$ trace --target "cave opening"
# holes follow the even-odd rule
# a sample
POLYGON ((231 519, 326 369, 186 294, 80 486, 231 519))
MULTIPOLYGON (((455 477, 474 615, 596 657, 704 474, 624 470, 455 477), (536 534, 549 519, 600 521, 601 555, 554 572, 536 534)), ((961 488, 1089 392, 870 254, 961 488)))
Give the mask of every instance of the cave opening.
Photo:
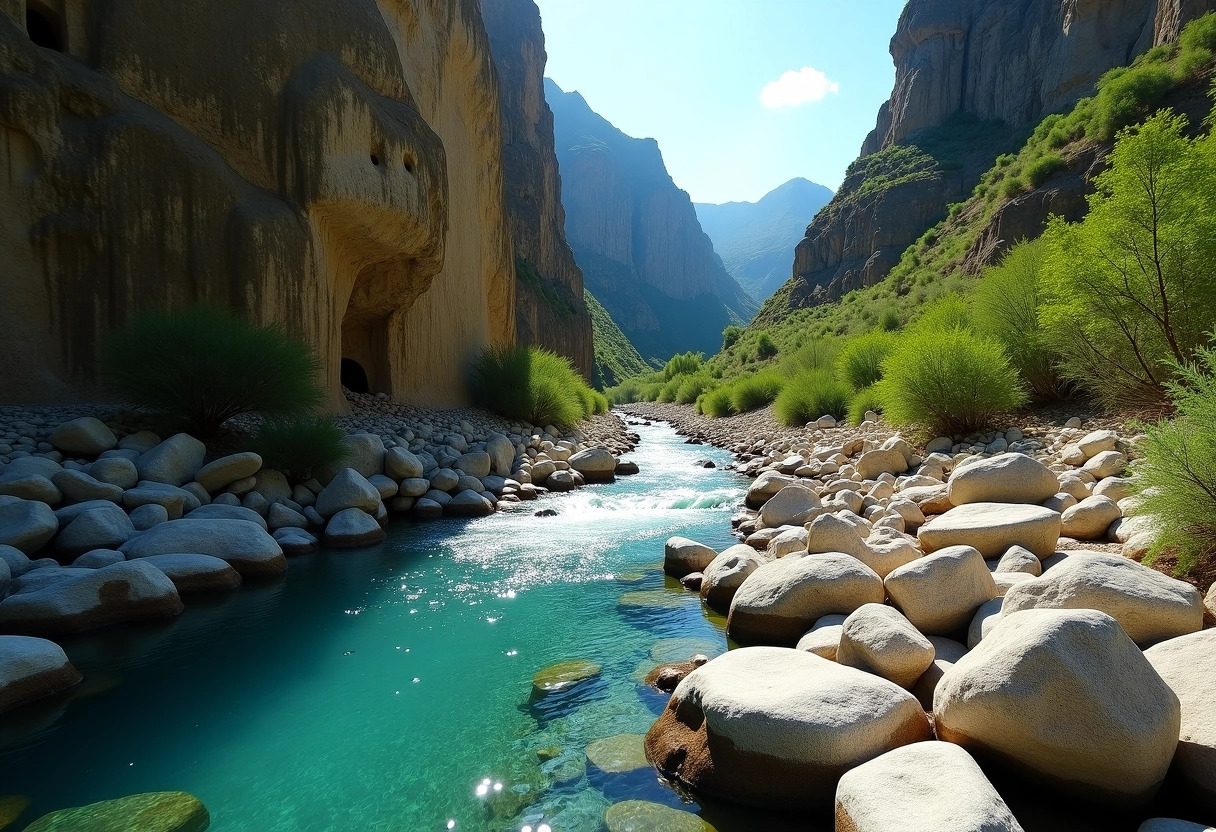
POLYGON ((28 36, 33 43, 38 46, 60 52, 64 51, 62 38, 53 14, 46 10, 37 8, 32 5, 27 5, 26 14, 26 25, 28 36))
POLYGON ((341 359, 340 380, 341 385, 351 392, 358 394, 367 394, 371 392, 367 373, 361 364, 356 360, 345 357, 341 359))

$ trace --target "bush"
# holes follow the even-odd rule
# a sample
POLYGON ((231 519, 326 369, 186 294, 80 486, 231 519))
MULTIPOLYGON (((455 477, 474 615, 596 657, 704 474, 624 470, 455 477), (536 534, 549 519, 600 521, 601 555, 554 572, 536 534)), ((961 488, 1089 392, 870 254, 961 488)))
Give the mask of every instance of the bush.
POLYGON ((1066 167, 1066 163, 1058 153, 1046 153, 1028 164, 1025 174, 1032 186, 1037 188, 1047 181, 1052 175, 1066 167))
POLYGON ((865 415, 869 410, 882 414, 885 409, 879 388, 875 386, 858 391, 852 398, 849 406, 848 418, 851 425, 859 425, 865 421, 865 415))
POLYGON ((1047 343, 1039 318, 1040 295, 1038 284, 1046 253, 1046 247, 1042 239, 1014 246, 1000 264, 985 270, 972 296, 972 311, 977 330, 1001 343, 1012 364, 1027 384, 1033 398, 1042 401, 1060 400, 1069 397, 1071 386, 1057 372, 1059 356, 1047 343))
POLYGON ((1180 53, 1178 62, 1180 74, 1184 77, 1195 77, 1212 64, 1216 50, 1216 14, 1209 13, 1193 21, 1184 28, 1179 39, 1179 49, 1180 53))
POLYGON ((898 330, 902 324, 898 311, 894 308, 888 307, 882 314, 879 320, 879 327, 886 332, 893 332, 898 330))
POLYGON ((1120 130, 1143 119, 1175 85, 1174 72, 1170 66, 1158 63, 1145 63, 1124 69, 1110 70, 1098 83, 1094 129, 1097 137, 1104 141, 1111 141, 1120 130))
POLYGON ((125 329, 111 334, 104 345, 101 366, 103 383, 129 407, 152 413, 166 421, 172 430, 181 430, 204 439, 211 438, 228 419, 241 414, 259 414, 267 418, 287 417, 311 410, 323 401, 324 395, 318 381, 322 366, 313 348, 289 336, 280 325, 258 326, 214 307, 196 306, 182 310, 141 314, 125 329))
POLYGON ((585 395, 591 391, 566 358, 538 348, 517 345, 499 349, 486 348, 472 362, 469 379, 472 399, 478 405, 508 418, 542 426, 551 424, 560 428, 567 428, 594 413, 594 403, 585 395))
POLYGON ((1110 167, 1096 178, 1088 215, 1077 225, 1053 218, 1045 235, 1047 251, 1042 268, 1040 318, 1048 343, 1064 357, 1060 371, 1112 409, 1131 407, 1167 408, 1166 383, 1172 378, 1173 366, 1189 364, 1216 322, 1216 213, 1211 210, 1210 195, 1216 191, 1216 140, 1209 136, 1187 139, 1185 118, 1162 113, 1121 134, 1109 158, 1110 167))
POLYGON ((1198 364, 1181 370, 1177 380, 1168 385, 1176 411, 1176 419, 1148 427, 1144 449, 1144 460, 1134 479, 1142 498, 1141 511, 1162 520, 1158 540, 1149 554, 1150 561, 1166 553, 1177 556, 1177 571, 1182 574, 1189 573, 1202 563, 1210 567, 1216 550, 1216 394, 1216 352, 1204 348, 1197 353, 1198 364))
POLYGON ((921 316, 914 325, 913 330, 925 332, 945 332, 958 328, 967 329, 971 327, 971 312, 969 302, 956 292, 941 297, 926 306, 921 316))
POLYGON ((713 418, 721 418, 735 414, 732 402, 732 390, 727 387, 720 387, 702 396, 698 401, 698 411, 704 415, 713 418))
POLYGON ((703 373, 683 378, 675 397, 675 402, 679 404, 690 404, 696 402, 701 395, 712 385, 712 379, 703 373))
POLYGON ((765 360, 775 357, 778 353, 778 348, 770 336, 767 332, 761 332, 757 338, 755 355, 758 360, 765 360))
POLYGON ((998 343, 961 328, 942 331, 918 330, 905 336, 884 364, 884 378, 877 387, 885 406, 885 416, 894 424, 920 426, 933 432, 956 435, 968 434, 987 427, 992 418, 1021 406, 1027 399, 1020 380, 998 343))
POLYGON ((679 375, 689 375, 699 371, 704 362, 704 353, 694 353, 690 351, 680 355, 676 355, 667 362, 664 369, 664 379, 669 381, 679 375))
POLYGON ((328 417, 317 415, 305 415, 265 421, 249 443, 250 449, 262 456, 263 465, 282 472, 295 485, 311 478, 316 470, 325 467, 335 467, 344 461, 345 453, 342 443, 345 433, 328 417))
POLYGON ((848 384, 834 378, 830 372, 821 369, 807 371, 785 382, 775 401, 774 410, 776 418, 781 424, 792 427, 800 427, 825 415, 831 415, 841 421, 846 417, 852 392, 848 384))
POLYGON ((882 379, 882 364, 897 342, 897 337, 885 331, 878 331, 850 339, 840 354, 837 364, 839 377, 851 385, 854 391, 870 387, 882 379))
POLYGON ((777 397, 783 385, 783 379, 774 373, 761 373, 741 379, 732 386, 731 395, 731 404, 735 413, 745 413, 760 409, 772 403, 777 397))
POLYGON ((743 328, 736 325, 732 325, 725 328, 722 333, 723 341, 723 351, 728 350, 736 344, 744 332, 743 328))
POLYGON ((830 370, 835 367, 840 351, 840 343, 838 339, 831 338, 815 337, 801 345, 794 354, 782 362, 781 369, 785 375, 792 376, 805 371, 816 369, 830 370))
POLYGON ((582 403, 584 415, 588 417, 608 412, 610 405, 607 397, 584 384, 579 390, 579 395, 582 403))

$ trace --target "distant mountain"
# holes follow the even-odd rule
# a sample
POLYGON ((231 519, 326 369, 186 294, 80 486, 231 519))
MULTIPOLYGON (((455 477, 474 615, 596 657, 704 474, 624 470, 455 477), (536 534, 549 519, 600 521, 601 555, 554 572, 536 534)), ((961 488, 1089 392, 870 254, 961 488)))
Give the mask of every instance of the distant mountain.
POLYGON ((547 78, 544 91, 553 113, 567 237, 589 290, 601 302, 644 359, 664 361, 674 354, 692 350, 715 354, 721 346, 721 332, 727 325, 750 321, 759 304, 730 276, 701 227, 688 194, 673 184, 655 140, 630 138, 592 110, 580 94, 565 92, 547 78))
POLYGON ((752 297, 763 302, 790 278, 794 250, 814 217, 833 198, 832 190, 802 178, 796 178, 780 186, 755 203, 733 202, 719 205, 698 203, 694 206, 701 224, 728 271, 752 297))

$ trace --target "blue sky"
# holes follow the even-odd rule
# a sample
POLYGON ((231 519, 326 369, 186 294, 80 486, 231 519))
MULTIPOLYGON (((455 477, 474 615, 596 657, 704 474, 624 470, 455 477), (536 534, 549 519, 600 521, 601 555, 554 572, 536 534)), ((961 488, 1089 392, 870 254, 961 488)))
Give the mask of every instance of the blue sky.
POLYGON ((564 89, 581 91, 591 107, 629 135, 657 138, 672 178, 698 202, 753 201, 791 178, 801 176, 835 189, 874 123, 879 105, 889 96, 895 75, 888 49, 904 0, 539 0, 549 57, 547 74, 564 89))

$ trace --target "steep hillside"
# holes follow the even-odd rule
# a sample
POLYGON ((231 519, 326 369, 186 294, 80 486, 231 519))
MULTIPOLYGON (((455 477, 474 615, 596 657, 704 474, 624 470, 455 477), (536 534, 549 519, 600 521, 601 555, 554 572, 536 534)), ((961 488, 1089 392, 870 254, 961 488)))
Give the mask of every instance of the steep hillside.
POLYGON ((591 379, 593 358, 592 321, 583 298, 583 276, 566 241, 557 160, 554 149, 553 117, 544 97, 545 46, 539 10, 533 0, 482 0, 481 8, 500 81, 503 136, 503 167, 504 187, 516 261, 516 330, 518 342, 541 346, 568 357, 585 377, 591 379))
POLYGON ((598 389, 610 387, 627 378, 648 372, 653 368, 646 363, 606 310, 589 291, 585 291, 585 301, 591 317, 594 337, 594 364, 591 383, 598 389))
POLYGON ((546 80, 546 95, 554 114, 556 144, 562 180, 562 199, 566 214, 566 233, 588 287, 610 313, 644 358, 665 360, 673 354, 689 350, 712 352, 719 347, 723 327, 749 320, 757 309, 754 301, 727 272, 701 228, 688 195, 673 184, 655 140, 630 138, 593 111, 580 94, 564 92, 550 80, 546 80))
POLYGON ((795 247, 804 235, 808 224, 833 196, 832 190, 802 178, 796 178, 777 188, 755 203, 735 202, 719 205, 695 204, 697 216, 728 271, 754 299, 763 302, 789 279, 791 258, 795 247))

